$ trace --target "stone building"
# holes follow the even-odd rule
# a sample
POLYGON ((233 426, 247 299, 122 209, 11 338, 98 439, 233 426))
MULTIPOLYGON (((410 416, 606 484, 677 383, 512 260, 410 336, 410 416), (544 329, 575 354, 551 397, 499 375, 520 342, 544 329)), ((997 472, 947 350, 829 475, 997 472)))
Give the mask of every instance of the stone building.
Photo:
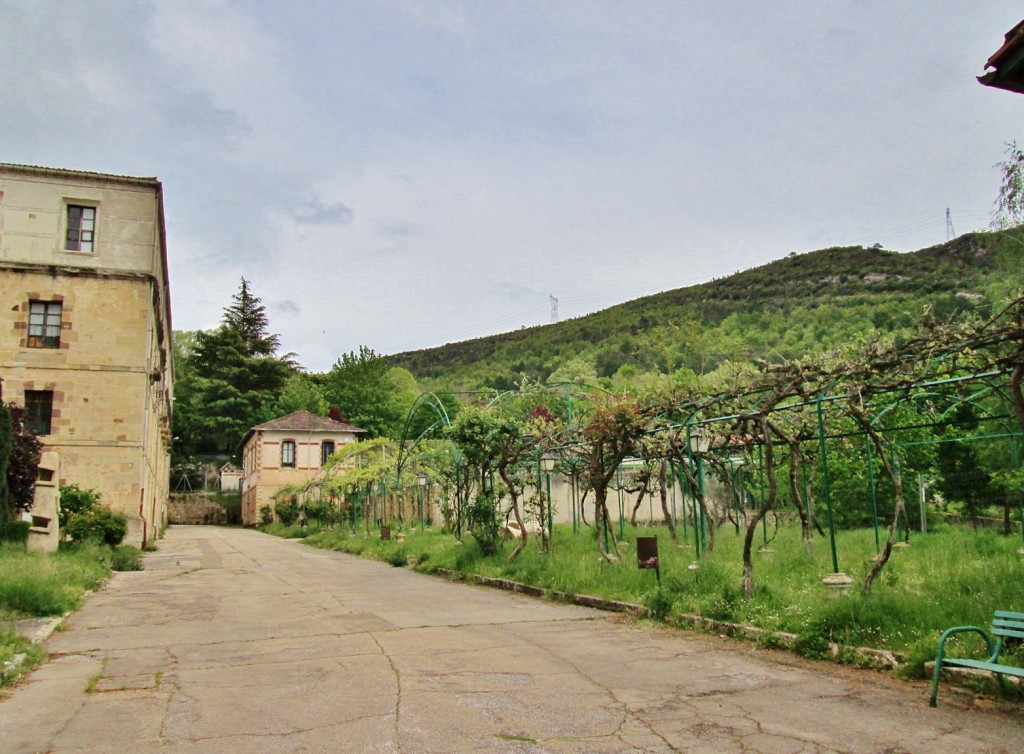
POLYGON ((127 516, 130 528, 126 541, 137 546, 152 542, 167 521, 172 385, 171 324, 162 189, 159 180, 0 163, 0 372, 4 399, 26 406, 29 421, 48 450, 59 454, 60 482, 100 491, 103 503, 127 516))
POLYGON ((306 411, 298 411, 251 428, 244 440, 242 455, 242 524, 249 526, 260 524, 260 510, 265 507, 273 512, 275 505, 272 495, 285 485, 301 485, 316 474, 335 450, 348 443, 355 442, 365 430, 306 411))

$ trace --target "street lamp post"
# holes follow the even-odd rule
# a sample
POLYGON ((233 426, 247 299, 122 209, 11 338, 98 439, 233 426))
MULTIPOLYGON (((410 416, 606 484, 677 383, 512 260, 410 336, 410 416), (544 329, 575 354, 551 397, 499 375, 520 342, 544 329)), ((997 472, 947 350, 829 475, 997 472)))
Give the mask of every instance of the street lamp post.
POLYGON ((461 487, 462 483, 461 472, 461 461, 457 458, 454 465, 455 469, 455 490, 456 524, 456 537, 461 543, 462 533, 462 498, 461 487))
POLYGON ((417 476, 418 499, 419 507, 420 530, 422 531, 424 527, 424 492, 429 478, 425 472, 420 472, 417 476))
POLYGON ((541 456, 541 466, 546 476, 548 533, 549 542, 553 533, 552 526, 553 522, 552 509, 551 480, 551 473, 554 468, 556 460, 555 456, 549 453, 546 453, 541 456))
POLYGON ((698 540, 697 551, 698 557, 703 545, 703 541, 706 536, 706 518, 703 505, 700 501, 703 497, 703 454, 710 448, 710 438, 702 427, 698 426, 689 430, 689 442, 691 455, 695 460, 697 475, 697 488, 694 492, 695 507, 699 507, 699 522, 696 508, 694 512, 694 523, 695 529, 698 533, 698 540), (700 499, 698 499, 698 489, 700 494, 700 499))

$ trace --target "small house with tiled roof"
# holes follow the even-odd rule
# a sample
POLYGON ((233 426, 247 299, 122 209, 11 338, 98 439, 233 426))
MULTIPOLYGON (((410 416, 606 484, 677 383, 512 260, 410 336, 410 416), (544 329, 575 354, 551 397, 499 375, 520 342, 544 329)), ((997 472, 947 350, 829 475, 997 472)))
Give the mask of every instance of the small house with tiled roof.
POLYGON ((253 427, 244 438, 242 456, 242 525, 254 526, 260 523, 261 509, 267 508, 272 512, 275 506, 273 495, 285 485, 301 485, 315 475, 335 451, 345 444, 355 442, 364 430, 344 422, 301 410, 253 427))

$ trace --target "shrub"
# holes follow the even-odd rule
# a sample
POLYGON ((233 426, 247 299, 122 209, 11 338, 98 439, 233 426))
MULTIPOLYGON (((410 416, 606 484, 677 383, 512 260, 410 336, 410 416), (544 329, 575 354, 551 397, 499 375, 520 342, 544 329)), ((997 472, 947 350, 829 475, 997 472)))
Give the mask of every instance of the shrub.
POLYGON ((0 525, 0 541, 4 541, 19 544, 25 544, 28 538, 30 523, 25 521, 17 520, 12 520, 0 525))
POLYGON ((284 525, 289 526, 295 522, 299 515, 299 506, 292 501, 287 503, 279 503, 276 507, 276 513, 278 518, 284 525))
POLYGON ((273 509, 269 506, 262 506, 260 509, 260 520, 262 525, 266 526, 272 524, 274 518, 273 509))
POLYGON ((312 501, 305 504, 306 511, 309 519, 319 521, 325 524, 332 523, 334 509, 328 503, 321 501, 312 501))
POLYGON ((13 404, 0 403, 0 522, 11 520, 18 511, 32 508, 41 450, 41 444, 34 432, 25 425, 25 408, 13 404))
POLYGON ((101 496, 99 492, 80 488, 75 484, 68 484, 60 488, 60 501, 59 524, 63 530, 75 516, 87 513, 97 508, 101 496))
POLYGON ((812 626, 807 632, 799 636, 793 647, 795 653, 805 658, 821 660, 830 658, 831 636, 821 633, 821 625, 812 626))
POLYGON ((646 603, 653 616, 660 620, 664 620, 670 615, 675 602, 675 594, 668 589, 662 586, 658 586, 647 598, 646 603))
POLYGON ((393 551, 386 554, 385 559, 388 563, 395 567, 405 567, 407 564, 407 555, 405 549, 402 547, 398 547, 393 551))
POLYGON ((500 546, 499 525, 497 511, 493 491, 489 490, 482 490, 475 498, 470 508, 471 533, 479 546, 481 552, 485 557, 493 555, 498 551, 500 546))
POLYGON ((73 542, 84 543, 105 544, 113 547, 120 544, 127 533, 127 520, 124 515, 103 507, 98 507, 88 512, 77 515, 72 518, 64 530, 67 537, 73 542))

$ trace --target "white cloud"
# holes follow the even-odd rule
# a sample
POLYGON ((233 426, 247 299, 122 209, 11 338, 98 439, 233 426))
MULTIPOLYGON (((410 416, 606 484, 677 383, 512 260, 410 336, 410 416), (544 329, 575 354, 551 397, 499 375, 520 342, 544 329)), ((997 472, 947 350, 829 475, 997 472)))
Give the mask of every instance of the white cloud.
POLYGON ((292 219, 299 225, 343 225, 351 222, 353 215, 352 210, 340 202, 335 202, 328 204, 316 199, 309 199, 292 208, 289 212, 292 219))
POLYGON ((265 94, 281 87, 280 70, 287 67, 286 47, 272 34, 262 28, 259 20, 240 10, 236 5, 225 0, 163 0, 153 4, 153 14, 147 26, 147 34, 152 49, 175 74, 192 88, 214 92, 218 100, 238 109, 258 110, 266 106, 265 94))
MULTIPOLYGON (((426 0, 381 0, 381 5, 394 10, 420 25, 427 28, 438 30, 452 37, 462 39, 471 39, 476 36, 476 29, 467 12, 472 10, 472 4, 455 3, 443 4, 426 0)), ((494 10, 493 5, 490 10, 494 10)))

